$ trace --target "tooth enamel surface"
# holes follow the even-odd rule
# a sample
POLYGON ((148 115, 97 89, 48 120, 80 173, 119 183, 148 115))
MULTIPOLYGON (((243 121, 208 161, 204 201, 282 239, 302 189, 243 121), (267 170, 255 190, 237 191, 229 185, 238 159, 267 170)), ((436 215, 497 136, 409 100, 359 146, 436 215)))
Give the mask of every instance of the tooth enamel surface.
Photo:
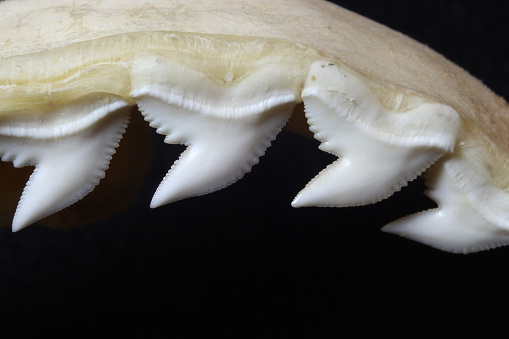
MULTIPOLYGON (((434 167, 426 176, 426 184, 430 189, 425 193, 438 203, 438 208, 415 214, 395 221, 385 226, 383 231, 406 237, 443 250, 458 253, 470 253, 493 248, 509 244, 509 230, 507 226, 509 222, 507 214, 501 214, 500 211, 506 211, 509 207, 509 195, 488 181, 482 178, 478 180, 468 180, 471 169, 462 160, 454 159, 445 159, 439 163, 444 166, 434 167)), ((471 164, 471 165, 485 171, 483 163, 471 164)))
POLYGON ((341 158, 326 168, 301 191, 292 203, 293 207, 308 206, 349 206, 373 203, 388 197, 422 172, 444 153, 453 151, 459 125, 458 114, 448 106, 427 102, 422 98, 384 89, 343 65, 328 63, 317 61, 311 66, 302 95, 310 128, 315 134, 315 138, 323 142, 319 148, 341 158), (380 91, 384 91, 382 103, 377 96, 380 91))
MULTIPOLYGON (((135 57, 132 62, 132 88, 131 97, 135 99, 146 120, 161 134, 166 135, 165 142, 185 144, 189 147, 172 167, 158 188, 152 200, 151 207, 156 207, 184 198, 206 194, 227 186, 241 178, 258 160, 289 118, 294 106, 300 101, 300 85, 303 81, 303 61, 291 56, 271 55, 267 49, 249 43, 235 46, 219 44, 214 48, 230 50, 236 47, 231 57, 214 64, 214 68, 210 69, 210 59, 199 56, 160 52, 144 53, 135 57)), ((192 42, 214 46, 214 41, 203 38, 192 42)))
POLYGON ((282 104, 249 118, 222 118, 212 117, 202 113, 181 108, 171 105, 159 99, 145 95, 139 98, 139 106, 147 120, 151 121, 153 127, 157 127, 159 132, 169 130, 169 136, 164 140, 168 143, 180 143, 188 145, 188 148, 175 163, 158 188, 152 200, 151 207, 156 207, 185 198, 209 193, 222 188, 236 181, 252 168, 270 144, 270 142, 280 130, 290 115, 294 105, 292 102, 282 104), (171 132, 172 128, 176 129, 175 133, 171 132))
POLYGON ((38 117, 36 113, 26 115, 20 114, 8 116, 0 131, 0 153, 3 161, 12 161, 16 167, 35 165, 35 169, 26 185, 17 208, 13 221, 13 231, 17 231, 42 218, 60 210, 78 201, 93 189, 104 175, 112 155, 126 127, 130 108, 127 102, 119 98, 94 96, 42 114, 38 117))
POLYGON ((37 166, 22 195, 14 219, 13 230, 18 230, 81 199, 99 182, 126 127, 130 108, 137 105, 147 122, 170 143, 185 144, 187 148, 162 181, 152 200, 151 207, 210 192, 231 184, 250 170, 289 118, 295 105, 304 102, 306 119, 322 150, 336 155, 339 159, 318 174, 296 197, 292 206, 348 206, 372 203, 388 197, 422 172, 427 179, 431 196, 440 207, 393 223, 384 229, 453 252, 470 252, 508 243, 509 217, 509 137, 509 106, 476 79, 432 50, 394 31, 322 0, 144 0, 103 1, 25 0, 22 7, 17 0, 0 0, 0 157, 16 166, 37 166))

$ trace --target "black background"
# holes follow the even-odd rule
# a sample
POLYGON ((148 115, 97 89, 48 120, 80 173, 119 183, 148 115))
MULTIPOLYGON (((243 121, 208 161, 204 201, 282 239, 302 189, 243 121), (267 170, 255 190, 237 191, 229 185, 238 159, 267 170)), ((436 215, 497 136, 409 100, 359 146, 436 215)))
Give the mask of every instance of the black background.
MULTIPOLYGON (((385 223, 434 205, 421 193, 425 187, 419 179, 389 199, 373 206, 339 209, 317 208, 292 209, 289 203, 307 181, 335 158, 316 149, 318 143, 283 132, 251 173, 233 186, 210 195, 186 200, 153 210, 148 208, 152 193, 181 148, 162 144, 162 138, 157 137, 159 152, 144 191, 130 210, 103 222, 63 232, 34 225, 13 235, 9 229, 0 229, 0 310, 5 313, 1 321, 0 336, 7 338, 27 334, 65 334, 71 337, 87 334, 131 334, 138 337, 168 336, 185 333, 188 338, 200 333, 266 338, 354 337, 373 332, 382 337, 503 337, 509 325, 506 314, 509 297, 509 247, 465 256, 446 253, 378 231, 385 223)), ((410 1, 356 0, 337 3, 409 35, 437 50, 469 71, 507 99, 509 94, 508 9, 504 1, 410 1)))

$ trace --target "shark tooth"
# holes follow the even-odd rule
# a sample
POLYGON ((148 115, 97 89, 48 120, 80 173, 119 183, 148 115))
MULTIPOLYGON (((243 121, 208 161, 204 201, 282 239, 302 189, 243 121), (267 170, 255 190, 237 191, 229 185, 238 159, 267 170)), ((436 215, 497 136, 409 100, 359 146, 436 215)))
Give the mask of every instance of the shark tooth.
MULTIPOLYGON (((189 146, 157 189, 152 206, 214 191, 235 181, 251 168, 290 115, 293 106, 304 103, 307 120, 322 149, 339 159, 317 175, 295 198, 293 206, 348 206, 372 203, 388 197, 422 172, 433 186, 444 172, 454 189, 430 188, 440 209, 420 215, 423 230, 428 216, 449 213, 443 229, 453 229, 463 222, 463 206, 471 206, 475 225, 465 225, 469 240, 460 245, 444 238, 445 249, 470 251, 506 243, 506 232, 509 228, 509 138, 509 105, 480 82, 433 50, 401 34, 324 0, 195 0, 97 1, 91 6, 88 0, 26 0, 24 7, 14 0, 0 1, 0 151, 5 161, 13 161, 16 166, 29 164, 38 166, 26 189, 14 221, 17 229, 82 197, 99 179, 126 120, 122 106, 138 105, 148 122, 170 142, 189 146), (107 97, 121 105, 104 114, 85 108, 85 98, 101 101, 107 97), (84 157, 93 159, 82 167, 91 173, 85 176, 77 162, 84 157), (44 194, 55 200, 45 206, 44 194), (459 198, 464 204, 445 201, 459 198)), ((398 231, 412 237, 410 228, 399 222, 398 231)))
MULTIPOLYGON (((470 169, 465 167, 462 162, 452 158, 447 157, 439 162, 440 166, 434 167, 426 172, 425 176, 428 189, 425 193, 438 204, 437 208, 407 216, 392 222, 383 227, 382 231, 405 237, 445 251, 465 254, 495 248, 509 244, 509 221, 507 215, 500 212, 508 209, 509 194, 495 189, 487 180, 480 177, 476 180, 472 180, 469 173, 470 169)), ((477 158, 477 163, 470 163, 471 168, 487 172, 485 179, 489 176, 487 167, 477 158)), ((464 155, 469 152, 468 148, 461 144, 459 154, 464 155)))
POLYGON ((34 117, 28 121, 12 121, 3 125, 0 131, 0 152, 4 161, 12 161, 16 167, 35 165, 34 170, 24 189, 14 216, 12 230, 17 231, 41 219, 78 201, 92 190, 102 177, 127 125, 130 107, 126 101, 117 98, 103 97, 85 98, 70 105, 44 113, 43 118, 34 117))
POLYGON ((351 206, 369 204, 386 198, 416 177, 442 155, 453 151, 459 125, 457 113, 448 106, 429 102, 418 96, 406 95, 400 92, 393 93, 373 82, 364 79, 358 74, 344 65, 322 62, 316 62, 311 66, 302 95, 305 105, 306 115, 311 131, 315 132, 315 138, 321 141, 320 149, 338 156, 340 158, 318 174, 297 196, 292 203, 293 207, 308 206, 351 206), (383 96, 378 92, 384 90, 383 96))
POLYGON ((248 74, 238 74, 232 69, 222 80, 231 84, 217 84, 199 69, 197 65, 192 68, 173 61, 159 54, 146 54, 133 62, 133 91, 131 95, 136 101, 140 110, 152 127, 156 128, 158 133, 165 135, 165 143, 178 143, 188 146, 166 175, 157 189, 151 203, 152 208, 189 197, 203 195, 223 188, 238 180, 256 164, 267 148, 289 118, 298 100, 298 88, 292 81, 293 68, 288 62, 269 57, 256 62, 248 74), (242 79, 233 83, 233 77, 242 79))

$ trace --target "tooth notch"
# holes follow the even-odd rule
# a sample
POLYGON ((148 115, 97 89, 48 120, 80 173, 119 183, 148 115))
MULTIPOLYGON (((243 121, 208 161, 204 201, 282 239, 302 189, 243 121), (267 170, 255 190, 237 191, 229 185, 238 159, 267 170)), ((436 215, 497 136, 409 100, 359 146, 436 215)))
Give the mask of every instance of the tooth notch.
POLYGON ((293 207, 308 206, 352 206, 373 203, 388 197, 418 175, 445 153, 453 151, 459 124, 457 113, 447 106, 426 101, 419 97, 406 94, 380 86, 345 66, 326 62, 316 62, 311 66, 302 95, 310 130, 315 133, 315 138, 321 142, 320 149, 338 156, 338 160, 319 173, 297 196, 292 203, 293 207))

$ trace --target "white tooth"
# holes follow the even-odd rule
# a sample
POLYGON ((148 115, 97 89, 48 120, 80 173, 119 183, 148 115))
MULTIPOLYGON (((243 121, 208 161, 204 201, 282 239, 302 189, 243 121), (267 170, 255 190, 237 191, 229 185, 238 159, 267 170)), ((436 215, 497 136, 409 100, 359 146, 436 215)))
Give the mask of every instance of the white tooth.
MULTIPOLYGON (((167 136, 164 142, 184 144, 188 146, 186 150, 170 169, 158 188, 151 203, 152 208, 189 197, 201 195, 226 187, 241 178, 255 164, 288 119, 298 100, 299 82, 294 79, 295 67, 290 60, 283 64, 273 60, 262 61, 247 75, 237 76, 243 80, 233 83, 224 83, 212 81, 206 74, 162 56, 148 54, 144 57, 140 55, 133 65, 133 91, 131 95, 136 101, 143 115, 158 132, 167 136)), ((233 75, 225 78, 232 79, 233 75)))
POLYGON ((439 204, 438 208, 408 216, 393 222, 383 227, 383 231, 409 238, 442 250, 458 253, 469 253, 509 244, 509 231, 507 222, 490 213, 486 213, 484 207, 489 205, 491 199, 502 201, 507 204, 509 200, 508 194, 504 192, 495 192, 492 184, 484 183, 481 192, 485 199, 472 199, 466 191, 472 183, 461 184, 458 177, 453 174, 456 160, 449 159, 435 164, 426 174, 426 184, 430 189, 425 193, 439 204), (486 190, 490 190, 489 194, 485 194, 486 190))
POLYGON ((4 128, 3 135, 0 135, 0 154, 8 153, 16 166, 37 165, 24 189, 13 220, 12 231, 17 231, 37 221, 74 203, 89 193, 104 175, 112 155, 127 125, 130 109, 127 102, 116 99, 96 97, 92 103, 88 99, 45 114, 46 122, 32 124, 25 122, 21 124, 12 123, 4 128), (76 124, 68 123, 74 119, 76 124), (25 128, 18 127, 22 125, 28 126, 25 128))
POLYGON ((159 186, 151 202, 153 208, 184 198, 206 194, 229 185, 236 181, 249 171, 270 144, 270 142, 281 129, 291 113, 294 104, 283 104, 264 112, 262 115, 239 119, 222 119, 212 116, 208 116, 169 104, 149 96, 141 96, 137 100, 140 110, 160 131, 177 131, 176 136, 171 132, 165 142, 178 142, 188 145, 187 149, 174 164, 159 186))
POLYGON ((326 63, 317 63, 312 64, 302 96, 311 131, 315 132, 315 137, 322 142, 320 149, 336 155, 340 158, 321 172, 299 193, 292 203, 293 207, 308 206, 349 206, 373 203, 389 196, 418 175, 443 154, 453 150, 459 124, 456 112, 444 105, 426 102, 419 97, 407 95, 386 89, 373 83, 369 83, 347 67, 326 63))

